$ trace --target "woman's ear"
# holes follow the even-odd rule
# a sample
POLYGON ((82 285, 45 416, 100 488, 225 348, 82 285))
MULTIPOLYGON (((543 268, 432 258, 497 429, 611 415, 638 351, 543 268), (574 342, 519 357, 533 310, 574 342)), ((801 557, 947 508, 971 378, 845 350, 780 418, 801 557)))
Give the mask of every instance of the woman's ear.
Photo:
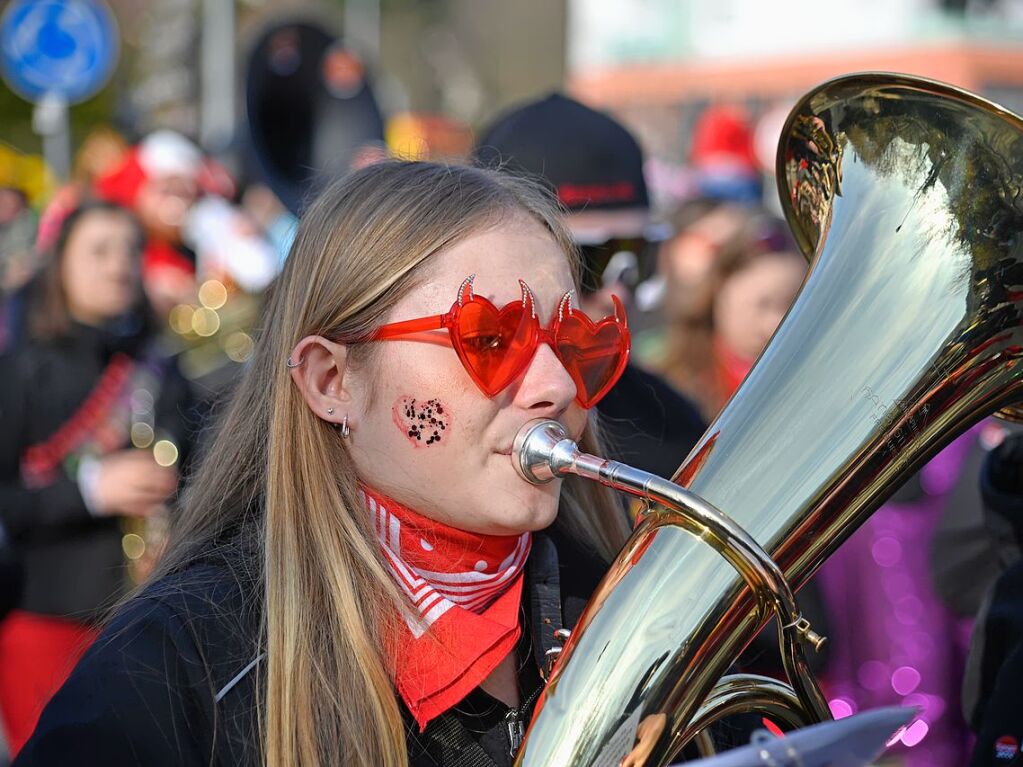
POLYGON ((288 367, 292 378, 310 409, 317 417, 334 424, 341 424, 346 417, 352 404, 351 376, 346 376, 348 369, 348 350, 346 345, 331 341, 321 336, 315 335, 302 338, 294 348, 288 360, 288 367))

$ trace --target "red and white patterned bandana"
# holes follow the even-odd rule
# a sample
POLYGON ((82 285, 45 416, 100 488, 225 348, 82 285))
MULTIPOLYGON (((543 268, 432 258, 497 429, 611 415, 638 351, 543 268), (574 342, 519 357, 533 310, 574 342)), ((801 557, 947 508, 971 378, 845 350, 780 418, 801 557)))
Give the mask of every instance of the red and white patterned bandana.
POLYGON ((463 531, 425 517, 364 487, 363 492, 383 553, 395 579, 414 605, 415 616, 402 624, 402 634, 395 646, 400 650, 394 666, 395 685, 422 731, 429 721, 453 707, 484 680, 515 647, 521 632, 519 615, 524 566, 531 548, 531 533, 511 536, 485 535, 463 531))

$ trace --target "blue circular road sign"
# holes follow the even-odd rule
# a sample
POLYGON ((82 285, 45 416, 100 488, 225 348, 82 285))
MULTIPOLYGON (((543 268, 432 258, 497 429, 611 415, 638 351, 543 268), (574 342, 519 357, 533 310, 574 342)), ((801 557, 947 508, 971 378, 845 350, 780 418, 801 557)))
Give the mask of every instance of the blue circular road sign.
POLYGON ((58 95, 73 104, 89 98, 107 82, 115 66, 118 54, 118 37, 116 24, 108 7, 99 0, 12 0, 0 20, 0 73, 13 91, 32 102, 49 92, 58 95))

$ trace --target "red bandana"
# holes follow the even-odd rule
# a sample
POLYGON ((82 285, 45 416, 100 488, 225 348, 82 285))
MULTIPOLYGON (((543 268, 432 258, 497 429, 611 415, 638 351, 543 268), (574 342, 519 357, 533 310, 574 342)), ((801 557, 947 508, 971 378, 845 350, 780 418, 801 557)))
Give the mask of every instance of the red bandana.
POLYGON ((364 488, 365 497, 384 555, 398 583, 411 600, 419 619, 405 623, 396 646, 402 649, 395 661, 394 675, 397 689, 422 731, 431 720, 451 708, 486 679, 515 646, 520 636, 519 611, 523 580, 522 571, 531 547, 531 533, 514 536, 493 536, 462 531, 424 517, 411 510, 364 488))

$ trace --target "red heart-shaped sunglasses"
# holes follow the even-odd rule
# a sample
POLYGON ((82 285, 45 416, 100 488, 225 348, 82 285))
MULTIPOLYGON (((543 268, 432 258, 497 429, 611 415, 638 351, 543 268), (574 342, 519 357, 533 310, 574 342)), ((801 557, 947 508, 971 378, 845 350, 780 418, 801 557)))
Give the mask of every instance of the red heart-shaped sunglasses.
POLYGON ((392 323, 379 327, 370 340, 411 340, 450 345, 477 386, 489 397, 496 396, 525 372, 541 343, 548 343, 577 386, 576 401, 584 408, 592 408, 619 379, 627 363, 631 342, 624 309, 619 299, 614 295, 614 314, 594 323, 582 312, 571 307, 572 290, 566 293, 548 327, 542 327, 537 317, 533 293, 521 279, 522 298, 499 309, 487 299, 474 295, 471 275, 460 286, 457 299, 449 311, 444 314, 392 323), (447 330, 446 335, 437 334, 437 330, 447 330))

